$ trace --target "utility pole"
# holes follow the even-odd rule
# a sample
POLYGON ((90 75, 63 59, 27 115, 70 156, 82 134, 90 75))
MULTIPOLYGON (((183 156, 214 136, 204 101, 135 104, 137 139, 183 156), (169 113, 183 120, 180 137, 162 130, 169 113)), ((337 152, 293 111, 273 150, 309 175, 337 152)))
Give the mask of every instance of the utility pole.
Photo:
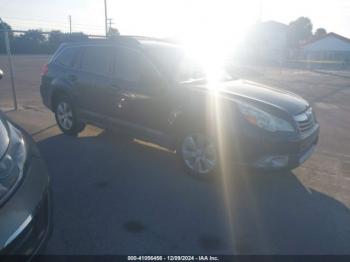
POLYGON ((108 31, 109 33, 112 27, 113 22, 111 21, 114 19, 110 18, 107 18, 108 24, 108 31))
POLYGON ((71 15, 69 15, 68 19, 69 17, 69 31, 71 35, 72 33, 72 22, 71 15))
POLYGON ((107 0, 104 0, 105 17, 105 37, 107 38, 108 32, 108 28, 107 21, 108 23, 107 18, 107 0))
POLYGON ((258 19, 258 23, 261 23, 263 18, 263 0, 260 0, 259 9, 258 19))
POLYGON ((18 109, 16 92, 15 88, 14 77, 14 73, 12 60, 11 53, 9 37, 7 28, 4 24, 1 18, 0 19, 0 23, 2 27, 5 39, 5 41, 7 56, 9 65, 11 82, 12 91, 14 108, 16 110, 18 109))

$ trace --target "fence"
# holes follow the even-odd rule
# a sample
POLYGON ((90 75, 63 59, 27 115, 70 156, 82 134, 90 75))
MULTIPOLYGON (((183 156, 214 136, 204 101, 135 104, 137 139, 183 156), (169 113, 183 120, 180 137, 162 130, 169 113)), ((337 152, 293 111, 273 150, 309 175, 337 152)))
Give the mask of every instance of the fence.
POLYGON ((0 54, 5 54, 7 58, 7 65, 10 78, 12 102, 14 110, 18 110, 17 94, 15 84, 15 73, 12 54, 51 54, 55 52, 61 43, 66 42, 81 41, 85 41, 89 39, 106 39, 105 35, 90 35, 82 33, 62 33, 58 31, 45 32, 37 30, 29 30, 25 31, 21 30, 8 30, 4 26, 0 31, 0 54))

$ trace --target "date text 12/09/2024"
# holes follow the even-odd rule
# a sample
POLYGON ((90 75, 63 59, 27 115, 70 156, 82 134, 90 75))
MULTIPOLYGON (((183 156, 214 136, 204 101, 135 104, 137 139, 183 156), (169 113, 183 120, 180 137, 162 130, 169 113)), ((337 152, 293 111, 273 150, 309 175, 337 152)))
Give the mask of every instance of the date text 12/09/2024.
POLYGON ((203 255, 201 256, 128 256, 128 261, 220 261, 219 257, 215 256, 209 256, 203 255))

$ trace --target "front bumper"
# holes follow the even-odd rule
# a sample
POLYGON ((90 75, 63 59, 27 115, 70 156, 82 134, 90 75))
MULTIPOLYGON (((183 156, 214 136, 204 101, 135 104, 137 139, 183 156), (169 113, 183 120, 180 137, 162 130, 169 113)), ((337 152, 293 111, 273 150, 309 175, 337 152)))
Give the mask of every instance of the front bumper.
POLYGON ((270 134, 252 131, 246 131, 238 141, 243 141, 239 144, 241 161, 245 166, 252 167, 256 169, 278 170, 279 169, 293 169, 297 167, 307 160, 312 154, 318 142, 320 129, 318 124, 317 123, 307 135, 302 136, 298 134, 291 135, 285 134, 270 134))
MULTIPOLYGON (((51 223, 51 206, 51 199, 49 177, 42 159, 37 155, 29 154, 24 173, 23 180, 14 193, 0 209, 0 255, 26 255, 29 258, 36 254, 46 243, 51 233, 52 228, 51 223)), ((28 142, 29 152, 32 152, 31 148, 36 147, 29 137, 28 142)), ((1 261, 6 261, 6 256, 1 261)))

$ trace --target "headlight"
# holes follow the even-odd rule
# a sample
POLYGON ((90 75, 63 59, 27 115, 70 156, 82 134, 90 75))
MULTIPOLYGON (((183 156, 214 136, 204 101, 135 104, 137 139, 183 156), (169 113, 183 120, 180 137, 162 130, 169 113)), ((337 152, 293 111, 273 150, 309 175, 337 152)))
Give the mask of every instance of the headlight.
POLYGON ((238 106, 239 110, 248 122, 254 125, 271 132, 282 131, 291 132, 295 131, 292 125, 288 122, 280 118, 274 116, 262 110, 250 105, 243 103, 238 103, 238 106))
POLYGON ((0 202, 4 196, 10 191, 19 179, 21 178, 27 154, 26 149, 25 143, 21 132, 16 128, 12 124, 8 123, 10 136, 10 143, 6 153, 0 160, 0 202))

